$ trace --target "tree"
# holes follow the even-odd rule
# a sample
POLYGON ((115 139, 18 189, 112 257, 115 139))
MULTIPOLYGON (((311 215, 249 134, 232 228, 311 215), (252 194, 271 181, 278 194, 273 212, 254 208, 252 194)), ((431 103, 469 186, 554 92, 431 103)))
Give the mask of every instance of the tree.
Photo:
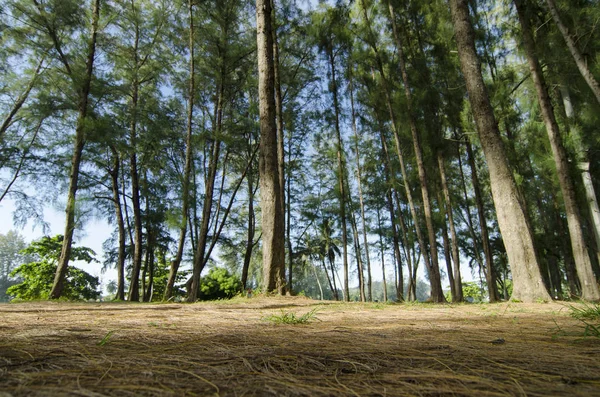
POLYGON ((273 41, 270 0, 257 0, 256 5, 259 93, 260 127, 261 134, 260 138, 259 161, 262 232, 263 266, 263 289, 267 292, 276 291, 280 294, 284 292, 284 268, 285 264, 284 223, 282 200, 279 184, 279 178, 277 148, 277 132, 275 120, 274 74, 273 41))
POLYGON ((71 255, 71 248, 75 226, 75 217, 76 195, 78 188, 78 181, 86 132, 89 107, 89 99, 93 74, 100 13, 101 0, 93 0, 91 15, 91 27, 85 62, 85 72, 82 77, 76 75, 75 67, 63 51, 56 27, 50 24, 39 4, 35 1, 40 13, 41 18, 59 56, 59 60, 63 65, 66 72, 72 80, 78 94, 78 115, 76 125, 69 187, 67 199, 65 229, 61 253, 49 298, 56 299, 62 295, 69 262, 71 255))
MULTIPOLYGON (((12 271, 11 277, 19 277, 22 282, 9 288, 6 293, 15 299, 26 300, 49 299, 54 277, 61 252, 64 238, 61 234, 53 237, 45 237, 32 243, 21 252, 32 257, 34 261, 21 265, 12 271)), ((67 271, 61 297, 70 300, 82 300, 97 299, 100 295, 99 288, 99 279, 80 269, 70 266, 67 271)), ((86 247, 76 247, 72 246, 70 260, 74 261, 97 262, 94 251, 86 247)))
POLYGON ((450 5, 461 67, 464 75, 468 93, 480 140, 488 165, 494 201, 498 217, 499 226, 502 233, 512 272, 514 285, 512 298, 528 302, 539 300, 549 301, 550 297, 543 284, 538 260, 533 241, 533 234, 508 162, 493 111, 481 72, 480 62, 475 48, 474 33, 470 18, 467 0, 450 0, 450 5))
POLYGON ((515 0, 514 3, 518 13, 523 41, 523 46, 525 50, 543 118, 550 142, 565 206, 572 249, 582 290, 582 298, 591 301, 600 301, 600 292, 594 276, 588 250, 585 241, 582 222, 577 200, 575 187, 569 171, 569 160, 562 139, 558 124, 556 120, 542 69, 537 57, 534 39, 527 15, 527 0, 515 0))
POLYGON ((13 278, 11 275, 15 268, 24 263, 32 261, 21 251, 27 246, 23 237, 17 232, 11 230, 5 234, 0 234, 0 302, 7 301, 8 297, 6 294, 6 290, 11 286, 18 283, 18 279, 13 278))

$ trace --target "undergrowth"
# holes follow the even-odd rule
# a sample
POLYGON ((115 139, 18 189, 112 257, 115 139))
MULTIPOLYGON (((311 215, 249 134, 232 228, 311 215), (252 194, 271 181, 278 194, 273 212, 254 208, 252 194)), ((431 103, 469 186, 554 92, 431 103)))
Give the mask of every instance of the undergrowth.
POLYGON ((570 306, 570 315, 574 318, 578 320, 583 324, 584 328, 584 336, 591 336, 595 337, 600 338, 600 304, 585 304, 582 306, 570 306))
POLYGON ((282 310, 280 315, 275 314, 262 318, 266 321, 271 322, 275 324, 293 324, 291 325, 300 324, 307 324, 313 321, 318 319, 316 316, 318 308, 314 308, 314 309, 298 317, 294 312, 285 312, 282 310))

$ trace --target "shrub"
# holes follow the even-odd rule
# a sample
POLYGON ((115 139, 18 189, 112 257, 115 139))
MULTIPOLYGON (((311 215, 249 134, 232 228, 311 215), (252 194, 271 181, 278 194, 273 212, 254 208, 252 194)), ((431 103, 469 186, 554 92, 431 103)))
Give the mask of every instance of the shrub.
POLYGON ((229 299, 241 292, 242 288, 241 280, 236 275, 232 275, 226 268, 212 268, 206 276, 202 277, 200 284, 199 299, 202 300, 206 300, 229 299))

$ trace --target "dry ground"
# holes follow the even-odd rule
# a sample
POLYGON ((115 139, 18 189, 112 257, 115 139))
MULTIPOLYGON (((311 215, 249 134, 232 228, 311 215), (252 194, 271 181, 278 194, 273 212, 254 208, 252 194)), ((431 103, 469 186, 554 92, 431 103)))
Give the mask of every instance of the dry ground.
POLYGON ((320 303, 297 297, 237 299, 227 303, 195 304, 88 304, 54 303, 9 304, 0 306, 0 396, 211 396, 297 395, 310 396, 600 396, 600 338, 584 337, 580 322, 571 318, 566 305, 505 303, 493 305, 357 304, 320 303), (318 306, 317 320, 305 325, 277 325, 265 319, 268 315, 286 313, 303 314, 318 306))

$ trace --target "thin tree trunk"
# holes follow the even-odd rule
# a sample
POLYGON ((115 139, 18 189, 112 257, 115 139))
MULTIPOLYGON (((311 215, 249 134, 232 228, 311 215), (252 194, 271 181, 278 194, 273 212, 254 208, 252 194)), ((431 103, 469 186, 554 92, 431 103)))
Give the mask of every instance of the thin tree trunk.
MULTIPOLYGON (((73 238, 73 234, 75 227, 75 215, 76 195, 78 187, 78 180, 83 150, 85 142, 85 126, 88 113, 88 104, 92 78, 96 47, 100 9, 100 0, 94 0, 92 12, 92 23, 91 36, 88 46, 85 74, 80 87, 80 94, 78 100, 78 117, 76 126, 69 187, 65 212, 66 213, 65 230, 63 242, 55 276, 49 298, 52 299, 58 299, 62 294, 69 263, 73 238)), ((65 62, 65 66, 73 82, 77 84, 77 79, 71 74, 71 70, 68 62, 65 62)), ((59 44, 56 41, 57 51, 61 53, 59 44)))
POLYGON ((113 157, 113 166, 110 173, 112 184, 113 200, 118 229, 118 248, 117 271, 117 291, 115 297, 116 300, 125 300, 125 244, 126 236, 125 223, 123 218, 120 193, 118 179, 120 171, 120 166, 121 160, 118 152, 115 146, 111 144, 111 149, 113 157))
POLYGON ((392 190, 393 180, 391 168, 391 162, 387 145, 384 134, 382 129, 380 129, 380 136, 383 158, 385 180, 387 185, 386 194, 391 225, 394 254, 398 260, 399 270, 398 275, 399 273, 400 284, 398 288, 398 300, 400 301, 404 300, 404 289, 403 276, 400 257, 399 242, 396 225, 396 220, 392 194, 392 190))
POLYGON ((190 52, 188 94, 187 124, 185 165, 182 186, 182 215, 180 227, 180 233, 175 258, 171 261, 169 275, 166 288, 164 294, 163 300, 169 300, 172 296, 174 285, 177 275, 178 270, 182 260, 189 216, 189 201, 190 181, 193 158, 192 140, 193 124, 193 115, 195 88, 194 30, 193 8, 194 4, 194 0, 189 0, 188 6, 189 14, 189 31, 188 48, 190 52))
POLYGON ((448 186, 446 174, 443 154, 438 151, 438 164, 440 172, 440 176, 445 200, 445 211, 448 218, 448 222, 451 236, 451 247, 453 267, 453 273, 454 289, 453 302, 462 302, 463 300, 462 282, 460 266, 460 260, 457 235, 454 220, 452 202, 448 186))
MULTIPOLYGON (((539 102, 541 111, 549 138, 563 198, 575 264, 581 285, 582 299, 590 301, 600 301, 600 292, 593 272, 588 250, 586 246, 583 231, 581 217, 576 197, 575 186, 569 175, 569 162, 556 119, 540 64, 537 58, 534 40, 525 9, 525 2, 521 0, 514 0, 521 26, 524 46, 539 102)), ((549 4, 554 1, 550 0, 549 4)))
POLYGON ((331 277, 329 275, 329 271, 327 268, 324 257, 322 259, 321 257, 323 267, 332 293, 333 298, 337 301, 338 299, 337 294, 337 290, 334 286, 335 280, 335 278, 333 281, 334 283, 332 283, 331 277))
POLYGON ((502 141, 482 76, 480 62, 476 53, 473 28, 471 24, 468 5, 468 0, 450 0, 450 5, 461 66, 475 119, 479 136, 489 168, 492 192, 497 212, 499 227, 503 237, 513 276, 513 298, 521 301, 532 302, 539 300, 549 301, 550 297, 543 284, 533 240, 533 233, 525 211, 520 201, 516 184, 505 153, 502 141))
POLYGON ((206 249, 209 231, 209 224, 213 206, 214 188, 220 155, 221 144, 219 135, 222 125, 222 116, 223 88, 221 84, 219 90, 219 94, 217 100, 217 118, 215 127, 216 131, 211 144, 210 156, 208 174, 205 185, 205 195, 203 205, 201 225, 200 227, 194 260, 192 279, 187 299, 189 303, 197 300, 200 283, 200 276, 204 266, 206 249))
POLYGON ((386 302, 388 301, 387 290, 387 286, 385 266, 385 255, 383 239, 381 232, 383 230, 382 227, 380 212, 379 208, 377 208, 377 217, 379 229, 379 240, 381 260, 382 271, 383 279, 382 277, 383 289, 383 301, 386 302))
POLYGON ((248 274, 253 248, 255 244, 254 241, 255 230, 256 224, 254 210, 254 197, 255 189, 254 191, 252 172, 250 171, 247 178, 248 188, 248 213, 247 234, 247 238, 244 256, 244 261, 242 271, 242 277, 241 279, 244 290, 247 286, 248 274))
MULTIPOLYGON (((437 242, 435 230, 433 223, 433 212, 428 185, 429 179, 426 172, 420 135, 417 130, 415 115, 413 110, 411 89, 406 67, 404 54, 400 37, 397 32, 394 12, 392 4, 388 0, 388 4, 398 55, 401 74, 404 85, 404 90, 410 127, 417 165, 423 203, 423 208, 429 240, 429 246, 431 257, 431 264, 428 268, 429 272, 431 288, 431 299, 435 302, 446 302, 441 285, 437 247, 437 242)), ((364 11, 366 17, 366 8, 364 11)))
POLYGON ((0 142, 2 142, 4 134, 11 124, 14 117, 19 111, 22 107, 27 99, 36 82, 45 59, 45 57, 42 57, 36 68, 33 75, 24 92, 19 95, 8 114, 0 126, 0 142))
POLYGON ((368 241, 367 234, 367 227, 364 204, 364 200, 362 188, 362 170, 360 161, 358 129, 356 123, 356 116, 354 102, 354 91, 352 75, 352 67, 349 67, 349 85, 351 109, 352 128, 355 139, 355 144, 354 146, 357 171, 356 178, 358 187, 360 211, 361 215, 363 244, 365 249, 366 262, 367 268, 367 297, 368 301, 372 301, 372 276, 368 241))
POLYGON ((340 221, 342 229, 342 239, 344 282, 344 296, 346 301, 349 301, 349 276, 347 239, 346 208, 346 196, 344 180, 345 178, 345 162, 343 156, 343 145, 340 128, 339 119, 339 111, 338 93, 336 77, 335 58, 333 53, 333 49, 329 46, 327 50, 329 60, 331 76, 331 90, 333 97, 333 102, 335 117, 335 128, 337 143, 338 186, 340 191, 339 194, 340 221))
MULTIPOLYGON (((281 212, 285 222, 285 202, 286 197, 285 192, 285 161, 284 138, 283 103, 281 88, 280 62, 279 57, 279 48, 277 34, 277 23, 275 1, 270 0, 272 9, 272 25, 273 47, 273 66, 275 90, 275 106, 277 134, 277 151, 278 169, 279 185, 282 209, 281 212)), ((290 261, 289 266, 289 270, 287 290, 292 292, 292 265, 290 261)))
POLYGON ((132 112, 132 118, 130 128, 130 143, 132 151, 130 155, 130 171, 132 195, 132 202, 134 222, 134 247, 130 285, 129 292, 129 301, 139 301, 139 276, 142 264, 142 245, 143 241, 142 230, 142 219, 140 205, 140 188, 137 161, 137 121, 138 83, 134 80, 132 91, 132 100, 131 104, 132 112))
POLYGON ((576 64, 582 76, 592 91, 598 102, 600 105, 600 85, 591 72, 583 56, 578 48, 574 39, 570 34, 568 29, 561 19, 555 4, 554 0, 546 0, 546 3, 554 21, 559 29, 576 64))
POLYGON ((485 272, 488 289, 489 298, 490 302, 496 302, 499 300, 499 296, 496 282, 496 278, 493 259, 489 237, 487 222, 479 180, 476 166, 474 153, 470 142, 467 138, 466 145, 468 156, 468 160, 471 170, 471 175, 477 208, 480 227, 481 238, 485 261, 485 272))
POLYGON ((588 147, 586 147, 578 130, 570 125, 574 117, 574 112, 568 87, 565 85, 560 85, 560 94, 567 122, 567 130, 573 137, 577 156, 578 168, 581 174, 582 179, 587 201, 589 215, 591 219, 593 234, 596 244, 596 255, 600 263, 600 250, 597 249, 600 247, 600 211, 590 171, 590 165, 588 155, 588 147))
POLYGON ((284 217, 282 211, 279 171, 274 80, 273 34, 271 16, 272 12, 270 0, 256 0, 258 66, 259 76, 258 80, 259 96, 260 129, 261 133, 259 163, 263 251, 263 289, 267 292, 277 291, 281 295, 284 291, 285 255, 284 226, 284 217))

